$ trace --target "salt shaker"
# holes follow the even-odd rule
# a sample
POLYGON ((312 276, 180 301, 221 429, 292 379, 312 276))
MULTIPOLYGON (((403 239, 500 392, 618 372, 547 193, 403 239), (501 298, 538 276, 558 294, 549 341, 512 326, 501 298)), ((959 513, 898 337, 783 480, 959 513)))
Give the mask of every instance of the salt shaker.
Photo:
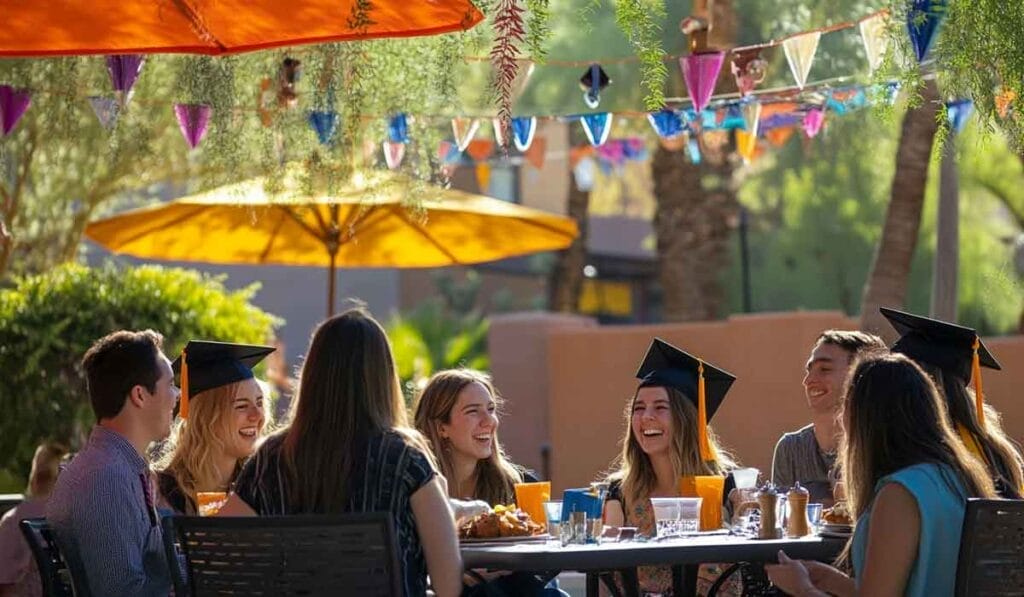
POLYGON ((805 536, 809 534, 809 528, 807 516, 807 507, 809 499, 809 492, 797 482, 791 489, 788 494, 789 512, 787 519, 787 536, 795 538, 805 536))
POLYGON ((758 537, 761 539, 776 539, 781 538, 781 530, 778 525, 776 514, 778 502, 778 495, 773 487, 769 484, 762 488, 758 495, 758 499, 760 510, 760 527, 758 537))

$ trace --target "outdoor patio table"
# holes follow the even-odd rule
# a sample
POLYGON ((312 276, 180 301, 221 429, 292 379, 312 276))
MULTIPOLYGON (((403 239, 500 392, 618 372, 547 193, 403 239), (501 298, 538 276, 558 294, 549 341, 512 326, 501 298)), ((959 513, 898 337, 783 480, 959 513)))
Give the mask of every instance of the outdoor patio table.
POLYGON ((830 561, 838 555, 846 543, 845 539, 820 538, 815 536, 798 539, 760 540, 724 535, 714 535, 643 542, 616 542, 597 544, 560 546, 556 543, 534 543, 475 545, 462 546, 461 551, 464 566, 468 569, 487 569, 538 572, 579 571, 587 574, 587 596, 598 596, 598 574, 602 572, 627 571, 643 565, 672 566, 676 595, 686 597, 696 595, 696 573, 700 563, 777 562, 777 550, 784 549, 789 556, 798 559, 830 561))

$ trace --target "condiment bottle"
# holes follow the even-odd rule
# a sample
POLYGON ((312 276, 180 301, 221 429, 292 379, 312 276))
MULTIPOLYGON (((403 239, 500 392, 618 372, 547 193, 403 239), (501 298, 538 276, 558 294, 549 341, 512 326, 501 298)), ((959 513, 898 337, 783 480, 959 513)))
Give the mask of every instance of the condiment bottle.
POLYGON ((758 499, 760 510, 760 526, 758 538, 763 539, 775 539, 780 538, 781 533, 777 523, 776 514, 778 502, 778 495, 772 485, 766 485, 758 494, 758 499))
POLYGON ((789 512, 787 519, 787 536, 796 538, 805 536, 809 534, 809 526, 807 516, 807 507, 809 499, 809 492, 797 482, 791 489, 788 494, 789 512))

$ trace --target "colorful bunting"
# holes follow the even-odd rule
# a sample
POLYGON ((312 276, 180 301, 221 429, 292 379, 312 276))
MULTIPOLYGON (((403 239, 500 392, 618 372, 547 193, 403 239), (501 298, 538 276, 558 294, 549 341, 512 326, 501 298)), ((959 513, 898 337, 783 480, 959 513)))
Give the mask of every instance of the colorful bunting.
POLYGON ((333 111, 311 111, 308 116, 308 120, 316 134, 321 144, 325 146, 330 145, 337 126, 338 118, 337 112, 333 111))
POLYGON ((784 146, 794 133, 797 128, 793 126, 788 126, 784 127, 778 127, 765 131, 765 137, 771 145, 777 148, 784 146))
POLYGON ((511 124, 512 135, 514 144, 517 150, 521 152, 527 151, 530 147, 533 141, 537 126, 537 117, 517 117, 512 119, 511 124))
POLYGON ((656 112, 650 113, 646 116, 659 138, 664 139, 670 139, 682 135, 685 129, 682 119, 679 113, 673 110, 665 109, 656 112))
POLYGON ((907 28, 916 57, 919 63, 924 61, 935 38, 942 21, 945 16, 947 0, 909 0, 909 5, 907 13, 907 28))
POLYGON ((392 143, 408 143, 409 139, 407 121, 407 116, 403 113, 399 113, 389 118, 388 131, 388 140, 392 143))
POLYGON ((692 100, 695 112, 700 112, 708 105, 724 60, 724 52, 717 51, 692 54, 679 59, 680 65, 689 95, 692 100))
POLYGON ((543 169, 546 156, 546 138, 542 137, 537 137, 532 143, 528 149, 524 153, 524 157, 528 163, 538 170, 543 169))
POLYGON ((596 165, 594 159, 590 157, 584 157, 577 162, 573 168, 574 179, 577 190, 584 192, 588 192, 592 190, 596 179, 596 165))
POLYGON ((835 89, 829 92, 825 105, 831 110, 840 115, 844 115, 849 111, 861 108, 867 105, 867 96, 862 86, 850 86, 835 89))
POLYGON ((752 48, 732 52, 732 62, 731 69, 741 96, 749 95, 765 79, 768 66, 767 62, 760 56, 761 48, 752 48))
POLYGON ((131 98, 133 87, 140 73, 145 59, 143 55, 137 54, 127 54, 123 55, 106 55, 106 64, 115 94, 122 106, 126 105, 131 98))
POLYGON ((803 126, 805 133, 808 138, 813 138, 817 136, 823 126, 825 114, 822 108, 815 107, 809 110, 805 116, 803 122, 803 126))
POLYGON ((115 125, 119 114, 120 105, 117 99, 97 96, 89 96, 89 101, 93 111, 103 128, 109 130, 115 125))
POLYGON ((606 172, 610 172, 611 168, 620 168, 628 161, 643 161, 647 156, 643 140, 639 138, 629 138, 627 139, 614 139, 609 141, 597 148, 598 165, 606 172))
POLYGON ((687 146, 687 150, 690 161, 694 164, 700 164, 702 158, 698 139, 697 139, 692 136, 688 139, 687 146))
POLYGON ((486 139, 474 139, 467 147, 466 151, 473 160, 479 162, 488 160, 494 152, 494 142, 486 139))
POLYGON ((744 130, 750 135, 754 137, 758 136, 760 116, 762 111, 762 106, 760 102, 756 100, 744 101, 740 106, 743 118, 744 126, 744 130))
POLYGON ((757 144, 757 135, 751 134, 744 130, 736 130, 736 146, 737 152, 743 159, 745 163, 749 163, 753 159, 757 144))
POLYGON ((182 134, 191 149, 195 149, 206 134, 208 125, 212 110, 211 106, 203 104, 179 104, 174 104, 174 111, 182 134))
POLYGON ((880 65, 884 56, 887 44, 886 23, 887 19, 886 15, 880 13, 872 16, 861 21, 859 27, 869 67, 869 72, 873 73, 880 65))
POLYGON ((406 144, 402 142, 398 142, 387 140, 383 142, 383 149, 386 165, 390 170, 394 170, 400 167, 404 157, 406 144))
POLYGON ((805 86, 818 46, 821 35, 819 30, 787 38, 783 42, 784 52, 797 86, 801 89, 805 86))
POLYGON ((437 158, 444 164, 453 164, 458 162, 461 158, 461 152, 454 143, 447 141, 440 141, 437 152, 437 158))
POLYGON ((604 144, 608 138, 611 131, 612 120, 613 118, 611 113, 597 113, 582 115, 580 118, 581 123, 588 140, 592 146, 598 147, 604 144))
POLYGON ((479 192, 485 194, 488 192, 489 188, 491 169, 489 162, 478 162, 475 167, 475 171, 479 192))
POLYGON ((959 135, 963 130, 973 111, 974 106, 971 100, 967 99, 950 100, 945 103, 947 118, 952 130, 959 135))
POLYGON ((30 105, 31 101, 31 93, 26 89, 16 89, 10 85, 0 85, 0 132, 5 136, 9 135, 13 130, 30 105))
POLYGON ((463 117, 452 119, 452 128, 456 144, 460 152, 465 151, 475 135, 480 125, 478 119, 463 117))

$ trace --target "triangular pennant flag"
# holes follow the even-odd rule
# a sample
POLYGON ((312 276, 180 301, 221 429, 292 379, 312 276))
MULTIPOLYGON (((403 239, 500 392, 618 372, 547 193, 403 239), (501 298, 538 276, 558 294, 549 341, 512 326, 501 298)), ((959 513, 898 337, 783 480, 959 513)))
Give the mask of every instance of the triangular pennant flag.
POLYGON ((9 135, 13 130, 28 108, 31 102, 31 93, 26 89, 16 89, 9 85, 0 85, 0 131, 5 136, 9 135))
POLYGON ((673 110, 665 109, 652 113, 647 115, 649 121, 659 138, 666 139, 676 137, 682 134, 685 130, 682 118, 679 113, 673 110))
POLYGON ((695 112, 700 112, 706 107, 714 90, 718 76, 720 72, 724 58, 724 52, 718 51, 716 52, 705 52, 692 54, 679 59, 680 64, 686 86, 694 107, 695 112))
POLYGON ((409 142, 407 121, 407 117, 405 113, 400 113, 393 116, 389 119, 388 130, 388 142, 404 144, 409 142))
POLYGON ((752 100, 743 102, 740 107, 742 114, 745 131, 752 136, 757 137, 759 130, 759 124, 762 107, 761 103, 756 100, 752 100))
POLYGON ((524 157, 528 163, 538 170, 543 169, 546 156, 546 137, 539 137, 534 139, 530 146, 524 153, 524 157))
POLYGON ((816 53, 821 35, 820 31, 815 31, 787 38, 783 42, 784 52, 797 86, 802 89, 805 85, 816 53))
POLYGON ((512 99, 513 103, 520 98, 523 92, 524 92, 535 69, 535 63, 531 61, 526 61, 527 65, 520 64, 512 84, 512 99))
POLYGON ((495 145, 493 141, 486 139, 473 139, 466 148, 466 152, 474 161, 479 162, 488 160, 494 152, 495 145))
POLYGON ((325 146, 330 145, 336 129, 338 121, 338 116, 337 111, 311 111, 308 115, 308 121, 315 132, 320 143, 325 146))
POLYGON ((803 127, 807 138, 813 138, 817 136, 823 125, 825 116, 824 109, 815 107, 809 110, 805 116, 803 122, 803 127))
POLYGON ((691 135, 687 142, 687 150, 691 163, 696 164, 700 164, 702 158, 698 139, 691 135))
POLYGON ((596 174, 597 166, 594 159, 590 157, 584 157, 577 162, 573 168, 574 181, 577 189, 581 192, 588 192, 592 190, 596 179, 596 174))
POLYGON ((480 125, 479 121, 475 119, 461 117, 452 119, 452 128, 456 144, 460 152, 465 151, 475 135, 480 125))
MULTIPOLYGON (((1013 89, 1007 88, 1003 88, 995 95, 995 104, 997 112, 1000 118, 1004 119, 1009 115, 1012 104, 1017 97, 1017 93, 1013 89)), ((1024 269, 1024 265, 1022 265, 1022 269, 1024 269)))
POLYGON ((203 104, 179 104, 174 104, 174 110, 182 134, 191 149, 195 149, 206 134, 208 125, 212 110, 211 106, 203 104))
POLYGON ((383 141, 383 150, 386 164, 389 169, 394 170, 400 166, 404 157, 405 151, 405 143, 388 141, 383 141))
POLYGON ((485 194, 488 192, 490 179, 491 168, 489 162, 478 162, 475 167, 475 171, 479 192, 485 194))
POLYGON ((116 99, 97 96, 89 96, 89 101, 93 111, 103 128, 109 130, 115 125, 118 117, 120 105, 116 99))
POLYGON ((967 99, 960 99, 946 102, 947 118, 952 130, 958 134, 962 132, 968 120, 973 112, 973 104, 971 100, 967 99))
POLYGON ((623 151, 625 159, 632 161, 644 161, 647 157, 647 151, 643 139, 636 137, 633 137, 623 140, 623 151))
POLYGON ((595 113, 583 115, 580 118, 585 133, 591 145, 597 147, 603 145, 607 140, 611 131, 611 126, 613 117, 611 113, 595 113))
POLYGON ((748 95, 765 79, 768 63, 760 57, 761 47, 742 50, 734 50, 731 57, 732 62, 731 69, 742 97, 748 95))
POLYGON ((765 131, 764 135, 771 145, 777 148, 783 146, 792 136, 796 129, 794 126, 786 126, 782 127, 778 127, 765 131))
POLYGON ((441 141, 439 144, 437 154, 438 159, 444 164, 454 164, 460 161, 462 152, 458 148, 453 142, 445 141, 441 141))
POLYGON ((736 142, 737 152, 743 159, 745 163, 749 163, 752 159, 757 145, 757 139, 756 135, 751 134, 746 131, 736 129, 736 142))
POLYGON ((512 119, 511 124, 511 128, 514 145, 518 151, 523 152, 529 149, 533 141, 537 126, 537 117, 517 117, 512 119))
POLYGON ((947 0, 911 0, 907 12, 907 28, 916 57, 919 63, 924 61, 930 49, 942 21, 945 16, 947 0))
POLYGON ((505 140, 504 132, 501 125, 501 120, 498 118, 494 118, 492 121, 492 128, 494 135, 496 144, 500 147, 504 148, 507 147, 505 140))
POLYGON ((140 73, 145 59, 143 55, 137 54, 127 54, 123 55, 106 55, 106 64, 113 88, 122 105, 127 104, 130 99, 133 87, 140 73))
POLYGON ((599 162, 599 166, 611 166, 619 169, 626 161, 624 142, 620 139, 615 139, 607 142, 597 148, 597 155, 599 162))
POLYGON ((880 66, 887 46, 886 23, 887 14, 882 13, 878 13, 860 22, 859 27, 869 67, 869 72, 872 73, 880 66))

